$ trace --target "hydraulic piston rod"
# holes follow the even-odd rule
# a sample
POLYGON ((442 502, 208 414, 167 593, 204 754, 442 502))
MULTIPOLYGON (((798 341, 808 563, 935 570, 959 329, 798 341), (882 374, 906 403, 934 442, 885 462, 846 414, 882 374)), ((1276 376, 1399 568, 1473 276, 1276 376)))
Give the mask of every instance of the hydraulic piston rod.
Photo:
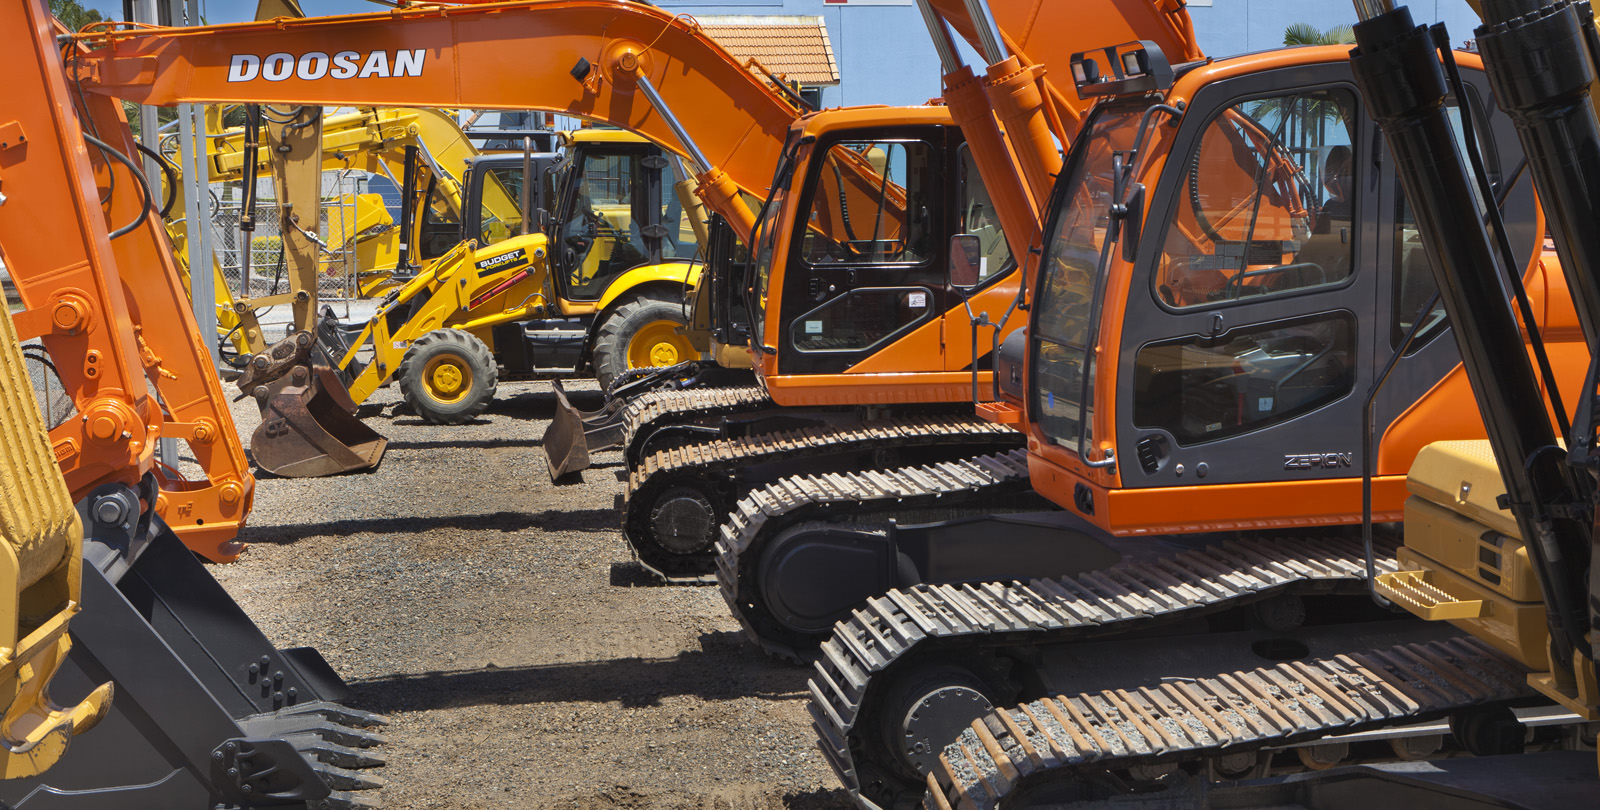
POLYGON ((687 130, 658 92, 648 77, 641 74, 637 76, 638 85, 651 105, 660 115, 688 154, 694 165, 697 174, 703 174, 714 168, 687 130))

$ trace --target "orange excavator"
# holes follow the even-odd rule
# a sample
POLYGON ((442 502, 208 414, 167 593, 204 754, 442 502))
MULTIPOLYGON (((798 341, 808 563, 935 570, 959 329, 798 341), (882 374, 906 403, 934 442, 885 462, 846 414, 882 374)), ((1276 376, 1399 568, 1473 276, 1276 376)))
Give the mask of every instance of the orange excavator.
MULTIPOLYGON (((1594 643, 1600 636, 1600 580, 1595 579, 1594 452, 1599 246, 1592 227, 1600 167, 1592 158, 1600 137, 1595 90, 1600 50, 1589 3, 1492 1, 1476 4, 1486 23, 1475 31, 1482 64, 1449 51, 1449 31, 1414 24, 1407 8, 1361 0, 1349 74, 1379 129, 1424 251, 1488 437, 1427 445, 1408 474, 1402 569, 1375 575, 1373 598, 1435 622, 1436 640, 1399 646, 1370 627, 1324 652, 1235 670, 1230 662, 1210 660, 1189 678, 1142 683, 1121 673, 1109 689, 1086 684, 977 721, 941 754, 924 806, 932 810, 1029 806, 1127 798, 1168 807, 1331 807, 1409 805, 1447 810, 1490 807, 1523 810, 1588 806, 1600 792, 1593 736, 1600 718, 1594 643), (1522 263, 1495 203, 1504 184, 1501 138, 1518 140, 1544 211, 1563 283, 1520 286, 1522 263), (1216 763, 1265 761, 1275 752, 1296 751, 1309 772, 1219 785, 1216 763), (1580 333, 1588 370, 1571 375, 1557 355, 1576 341, 1559 332, 1580 333), (1446 742, 1487 758, 1415 763, 1446 742), (1530 314, 1541 298, 1568 310, 1553 319, 1530 314), (1489 113, 1491 104, 1515 125, 1503 128, 1489 113)), ((1398 357, 1424 333, 1411 328, 1395 350, 1398 357)))
MULTIPOLYGON (((11 807, 363 806, 356 793, 379 784, 360 770, 381 763, 371 752, 381 718, 342 706, 344 683, 314 650, 275 648, 179 540, 161 512, 179 520, 195 517, 184 498, 205 496, 233 508, 216 522, 242 518, 254 483, 238 456, 235 477, 187 491, 176 488, 153 454, 160 438, 183 438, 198 458, 239 451, 221 387, 192 316, 151 189, 135 160, 136 148, 119 103, 74 89, 67 64, 79 55, 40 1, 0 9, 1 59, 12 81, 0 131, 0 251, 24 304, 10 319, 21 339, 33 342, 72 403, 70 416, 49 428, 48 446, 76 506, 83 544, 10 546, 22 581, 37 580, 12 606, 15 627, 46 621, 8 650, 9 672, 29 685, 6 712, 7 766, 0 801, 11 807), (54 698, 72 709, 56 712, 42 690, 46 678, 54 698), (53 556, 66 567, 64 579, 50 573, 53 556), (72 611, 69 649, 60 632, 72 611), (76 732, 63 753, 61 731, 76 732)), ((37 478, 5 509, 8 534, 18 505, 46 508, 48 482, 37 478)), ((7 455, 33 441, 27 420, 6 419, 7 455)))
MULTIPOLYGON (((1220 60, 1122 35, 1076 54, 1046 74, 1096 102, 1075 138, 1049 137, 975 115, 970 126, 988 126, 1010 154, 1048 156, 1055 140, 1071 143, 1033 245, 1012 237, 1012 252, 1031 261, 1027 332, 1010 337, 998 360, 1004 397, 981 412, 1024 433, 1028 449, 969 462, 788 479, 750 493, 723 528, 719 577, 730 606, 767 650, 801 658, 825 637, 815 662, 812 712, 824 750, 844 783, 865 806, 887 807, 916 797, 944 745, 987 707, 1100 684, 1219 670, 1279 654, 1294 658, 1341 649, 1348 638, 1432 641, 1440 631, 1394 619, 1365 600, 1369 570, 1360 540, 1364 469, 1371 470, 1371 512, 1379 522, 1401 519, 1406 473, 1424 443, 1484 435, 1481 421, 1458 407, 1469 387, 1428 274, 1428 257, 1381 146, 1373 141, 1344 49, 1301 48, 1220 60), (993 515, 991 495, 1026 488, 1050 500, 1059 511, 993 515)), ((1555 370, 1545 388, 1576 386, 1584 359, 1554 256, 1542 251, 1543 224, 1509 120, 1487 104, 1488 85, 1475 56, 1461 54, 1464 94, 1494 181, 1489 202, 1505 213, 1505 233, 1555 370)), ((1006 75, 1010 49, 976 1, 956 19, 927 6, 936 43, 975 29, 992 78, 1006 75)), ((1226 779, 1297 761, 1314 766, 1342 758, 1337 747, 1252 751, 1213 762, 1226 779)), ((1378 532, 1372 570, 1394 570, 1394 538, 1378 532)), ((952 91, 968 75, 947 47, 952 91)), ((1398 749, 1432 751, 1423 734, 1398 749)))
MULTIPOLYGON (((983 570, 1012 570, 1042 536, 1026 532, 1006 533, 1027 550, 1014 557, 1001 547, 947 556, 920 538, 914 551, 901 546, 894 526, 952 517, 1048 509, 1053 501, 1029 485, 1020 410, 1004 401, 1003 391, 1021 375, 1020 363, 997 348, 1016 337, 1031 308, 1032 268, 1024 267, 1002 301, 985 300, 970 282, 983 248, 982 235, 969 233, 953 239, 949 273, 972 310, 953 309, 951 319, 971 314, 969 335, 982 329, 1000 366, 999 379, 970 374, 968 403, 976 399, 980 416, 966 417, 993 436, 989 452, 927 464, 897 465, 892 456, 822 472, 802 470, 755 488, 725 514, 720 530, 717 573, 724 597, 751 637, 776 656, 803 660, 835 623, 868 596, 924 577, 983 576, 983 570), (859 522, 861 530, 836 531, 835 519, 859 522)), ((1058 143, 1068 143, 1082 124, 1086 104, 1061 73, 1046 72, 1043 59, 1065 60, 1098 42, 1142 40, 1187 59, 1200 59, 1189 18, 1179 3, 1109 2, 1080 22, 1081 8, 1068 9, 1028 0, 1016 0, 970 16, 960 3, 924 5, 923 15, 941 35, 934 40, 947 71, 945 103, 984 162, 974 165, 989 191, 1012 256, 1028 257, 1037 249, 1051 185, 1062 164, 1058 143), (988 55, 992 64, 981 77, 961 63, 957 34, 988 55), (1073 36, 1049 36, 1046 31, 1071 29, 1073 36)), ((794 232, 785 250, 798 253, 804 220, 797 217, 779 227, 794 232)))
MULTIPOLYGON (((722 324, 730 342, 749 341, 758 379, 752 387, 694 390, 682 382, 607 407, 622 414, 622 440, 630 476, 624 506, 624 532, 642 563, 660 576, 677 581, 705 581, 714 573, 712 541, 744 495, 796 474, 816 475, 911 463, 935 464, 1018 447, 1021 435, 971 416, 972 391, 991 387, 993 347, 1022 320, 1008 317, 1023 285, 1002 232, 1029 220, 1014 213, 1029 206, 1027 186, 1015 162, 985 142, 947 139, 952 156, 937 160, 938 138, 890 132, 864 143, 857 135, 826 137, 835 121, 869 115, 907 119, 913 112, 870 109, 816 112, 794 125, 772 195, 762 207, 749 261, 730 264, 713 251, 711 296, 740 294, 745 328, 722 324), (828 181, 853 151, 883 164, 887 195, 906 200, 904 217, 863 216, 858 202, 836 202, 828 181), (860 239, 869 226, 900 234, 892 239, 860 239), (955 217, 941 226, 934 200, 955 217)), ((1077 122, 1078 101, 1041 82, 1034 66, 1017 62, 999 90, 1017 103, 1006 111, 1008 127, 1044 126, 1049 121, 1077 122)), ((1122 13, 1083 14, 1108 31, 1149 30, 1175 39, 1184 36, 1166 15, 1143 3, 1122 13)), ((1042 11, 1049 20, 1055 14, 1038 3, 1017 2, 1001 9, 1002 25, 1027 40, 1042 11)), ((992 509, 1035 509, 1041 504, 1024 490, 990 494, 992 509)), ((1070 54, 1065 40, 1032 39, 1040 53, 1070 54)), ((547 433, 545 447, 557 459, 566 443, 547 433)), ((739 313, 739 306, 710 306, 714 313, 739 313)), ((950 104, 949 118, 960 121, 958 108, 950 104)))

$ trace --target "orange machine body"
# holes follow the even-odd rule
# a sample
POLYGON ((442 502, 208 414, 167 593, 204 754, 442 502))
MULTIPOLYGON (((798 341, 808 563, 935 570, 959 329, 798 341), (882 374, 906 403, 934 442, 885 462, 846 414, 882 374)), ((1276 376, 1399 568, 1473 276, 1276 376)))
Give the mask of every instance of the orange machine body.
MULTIPOLYGON (((1313 196, 1302 166, 1279 172, 1272 159, 1246 160, 1266 143, 1242 118, 1272 119, 1275 88, 1295 87, 1346 123, 1364 119, 1348 78, 1347 47, 1291 49, 1218 61, 1188 69, 1164 94, 1106 100, 1094 121, 1103 133, 1122 120, 1123 134, 1078 141, 1086 181, 1058 196, 1034 330, 1075 290, 1090 300, 1099 320, 1087 334, 1088 408, 1056 403, 1069 389, 1060 369, 1040 363, 1062 349, 1030 334, 1027 391, 1030 472, 1035 489, 1115 535, 1319 526, 1359 522, 1362 509, 1360 424, 1368 383, 1399 343, 1399 317, 1427 298, 1412 289, 1428 271, 1393 191, 1396 182, 1365 137, 1350 144, 1312 141, 1305 149, 1332 163, 1336 149, 1354 150, 1359 210, 1340 248, 1355 255, 1348 278, 1287 283, 1283 278, 1304 268, 1288 250, 1309 250, 1317 235, 1290 231, 1312 215, 1296 199, 1313 196), (1145 188, 1204 188, 1141 199, 1143 222, 1132 259, 1119 241, 1095 256, 1074 255, 1073 248, 1104 246, 1108 220, 1083 204, 1089 199, 1110 200, 1111 184, 1089 168, 1132 142, 1134 121, 1155 102, 1182 109, 1156 113, 1128 182, 1145 188), (1333 351, 1299 348, 1309 370, 1350 384, 1279 418, 1271 413, 1293 376, 1268 379, 1277 388, 1250 387, 1251 365, 1289 341, 1275 325, 1314 324, 1291 338, 1303 344, 1355 323, 1347 348, 1333 351), (1221 244, 1243 239, 1245 258, 1217 261, 1221 244), (1160 387, 1163 377, 1206 381, 1198 388, 1160 387), (1235 354, 1209 354, 1215 347, 1238 345, 1253 329, 1256 336, 1235 354), (1196 419, 1196 414, 1226 414, 1190 428, 1159 429, 1196 419), (1213 174, 1189 182, 1190 165, 1221 167, 1213 174), (1216 200, 1247 200, 1230 218, 1216 200), (1181 124, 1191 116, 1209 128, 1204 136, 1181 124), (1216 221, 1203 221, 1194 212, 1207 210, 1216 221)), ((1400 520, 1407 472, 1419 448, 1433 440, 1482 437, 1483 427, 1442 323, 1401 359, 1378 401, 1372 460, 1375 520, 1400 520)), ((1524 278, 1561 384, 1578 387, 1589 359, 1554 254, 1543 248, 1543 224, 1529 183, 1508 176, 1506 211, 1524 213, 1514 229, 1524 278)), ((1481 59, 1463 52, 1456 57, 1470 81, 1482 82, 1481 59)), ((1516 141, 1509 130, 1483 138, 1504 148, 1516 141)))
POLYGON ((152 472, 162 487, 154 505, 191 548, 215 560, 233 559, 240 549, 234 538, 250 508, 254 484, 208 352, 191 314, 161 220, 146 203, 129 171, 78 135, 86 129, 123 155, 137 154, 119 104, 103 96, 72 95, 55 54, 32 54, 19 46, 23 72, 42 73, 37 81, 19 82, 0 127, 0 182, 9 204, 0 222, 0 249, 25 308, 12 316, 23 339, 39 338, 77 412, 51 430, 51 441, 74 497, 82 499, 104 482, 136 485, 152 472), (193 480, 154 462, 155 443, 162 437, 184 440, 207 474, 193 480), (78 239, 54 239, 63 223, 77 223, 78 239), (126 226, 128 232, 110 240, 109 231, 126 226))

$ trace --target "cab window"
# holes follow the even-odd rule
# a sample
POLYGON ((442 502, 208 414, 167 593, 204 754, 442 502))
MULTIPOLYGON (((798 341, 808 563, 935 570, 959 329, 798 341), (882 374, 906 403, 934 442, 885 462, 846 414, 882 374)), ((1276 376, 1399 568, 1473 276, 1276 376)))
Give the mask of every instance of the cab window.
POLYGON ((1148 345, 1139 350, 1136 362, 1134 423, 1139 427, 1165 429, 1183 446, 1220 439, 1259 429, 1297 416, 1350 394, 1355 380, 1355 318, 1342 311, 1289 321, 1237 329, 1216 338, 1188 338, 1148 345))
POLYGON ((511 237, 522 235, 522 224, 521 197, 524 174, 522 167, 493 167, 484 174, 480 205, 480 220, 478 239, 481 246, 490 245, 511 237))
POLYGON ((667 168, 663 170, 658 203, 660 207, 659 220, 664 228, 664 237, 661 242, 663 259, 693 259, 700 250, 691 220, 691 209, 684 205, 677 192, 677 184, 684 180, 680 173, 681 161, 668 158, 667 168))
POLYGON ((960 233, 977 236, 979 244, 979 264, 977 277, 981 283, 1011 265, 1011 254, 994 205, 984 184, 968 145, 963 143, 959 149, 960 165, 960 192, 958 212, 960 233))
POLYGON ((802 251, 804 261, 819 265, 882 264, 920 264, 931 258, 929 226, 925 215, 930 206, 933 149, 921 142, 861 141, 835 143, 826 155, 812 200, 802 251))
POLYGON ((1354 259, 1355 151, 1351 132, 1358 105, 1351 92, 1343 89, 1320 89, 1244 101, 1226 108, 1209 123, 1187 160, 1176 220, 1168 230, 1155 283, 1158 299, 1170 307, 1193 308, 1339 285, 1352 275, 1354 259))

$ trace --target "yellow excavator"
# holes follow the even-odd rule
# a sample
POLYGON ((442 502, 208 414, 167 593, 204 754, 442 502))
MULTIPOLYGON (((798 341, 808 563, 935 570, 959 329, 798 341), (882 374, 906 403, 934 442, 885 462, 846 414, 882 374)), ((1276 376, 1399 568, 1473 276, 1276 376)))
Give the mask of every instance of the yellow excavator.
POLYGON ((47 688, 73 644, 67 634, 71 618, 81 610, 83 526, 50 448, 49 437, 34 400, 34 389, 11 317, 0 317, 0 458, 0 628, 0 695, 5 699, 0 729, 0 779, 34 777, 54 765, 64 754, 73 737, 97 725, 109 709, 113 688, 109 683, 98 686, 84 700, 65 708, 54 703, 47 688))

